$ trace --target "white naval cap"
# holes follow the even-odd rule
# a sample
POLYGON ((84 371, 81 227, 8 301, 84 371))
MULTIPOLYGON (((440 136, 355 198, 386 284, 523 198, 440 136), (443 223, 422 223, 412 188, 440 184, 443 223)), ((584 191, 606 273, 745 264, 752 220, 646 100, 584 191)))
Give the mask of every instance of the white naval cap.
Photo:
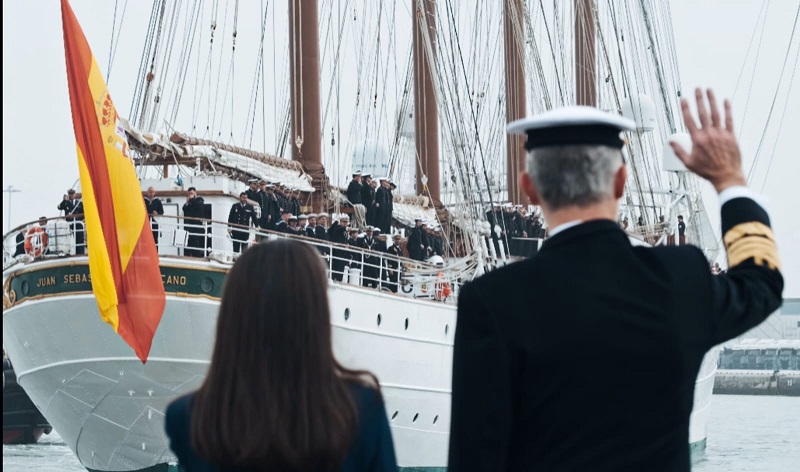
POLYGON ((624 141, 620 138, 620 132, 635 130, 635 124, 633 120, 602 111, 594 107, 582 106, 570 106, 556 109, 537 115, 517 120, 508 124, 506 129, 508 134, 527 134, 526 150, 543 147, 565 145, 604 145, 620 148, 624 145, 624 141))

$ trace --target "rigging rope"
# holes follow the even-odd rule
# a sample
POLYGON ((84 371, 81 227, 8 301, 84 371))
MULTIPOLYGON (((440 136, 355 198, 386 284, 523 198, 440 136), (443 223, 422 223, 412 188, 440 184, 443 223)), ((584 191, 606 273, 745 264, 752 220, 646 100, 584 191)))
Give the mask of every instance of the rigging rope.
POLYGON ((766 122, 757 148, 755 153, 755 157, 748 173, 747 178, 748 183, 751 182, 755 169, 761 155, 761 150, 764 143, 768 128, 771 121, 775 105, 784 76, 785 70, 793 43, 793 39, 795 34, 800 14, 800 3, 798 3, 798 9, 795 16, 792 29, 778 82, 768 114, 766 122))

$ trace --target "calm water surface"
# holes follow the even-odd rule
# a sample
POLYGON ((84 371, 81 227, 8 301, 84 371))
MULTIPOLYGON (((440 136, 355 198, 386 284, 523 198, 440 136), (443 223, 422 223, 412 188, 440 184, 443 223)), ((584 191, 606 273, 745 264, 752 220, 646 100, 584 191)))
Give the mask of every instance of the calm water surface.
MULTIPOLYGON (((712 404, 712 414, 709 426, 709 436, 705 459, 694 465, 693 471, 704 472, 800 472, 800 398, 715 395, 712 404)), ((28 446, 3 446, 3 471, 32 471, 53 472, 84 471, 78 461, 56 433, 43 437, 39 444, 28 446)))

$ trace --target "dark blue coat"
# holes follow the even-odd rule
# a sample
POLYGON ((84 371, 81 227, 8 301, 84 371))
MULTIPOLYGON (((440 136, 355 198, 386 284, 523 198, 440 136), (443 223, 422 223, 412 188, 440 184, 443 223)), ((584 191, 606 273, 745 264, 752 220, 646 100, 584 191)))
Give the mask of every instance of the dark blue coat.
MULTIPOLYGON (((374 389, 354 384, 352 389, 356 402, 358 414, 358 428, 352 445, 343 465, 339 470, 345 472, 375 471, 373 472, 397 471, 396 459, 389 425, 383 401, 374 389)), ((167 408, 165 429, 170 441, 170 448, 176 455, 183 471, 190 472, 217 472, 223 470, 201 458, 191 446, 191 410, 193 393, 174 400, 167 408)), ((247 469, 235 469, 243 472, 247 469)))

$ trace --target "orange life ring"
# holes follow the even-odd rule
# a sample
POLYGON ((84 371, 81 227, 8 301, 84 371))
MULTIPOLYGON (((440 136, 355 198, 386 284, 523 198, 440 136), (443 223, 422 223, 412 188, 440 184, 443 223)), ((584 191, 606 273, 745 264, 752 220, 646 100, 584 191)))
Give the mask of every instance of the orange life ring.
POLYGON ((41 226, 36 225, 28 229, 25 236, 24 245, 24 249, 27 254, 35 258, 41 256, 47 248, 48 244, 48 235, 41 226))
POLYGON ((437 275, 438 279, 435 283, 435 287, 434 294, 436 299, 441 301, 447 299, 451 294, 451 287, 449 282, 444 278, 444 274, 440 272, 437 275))

